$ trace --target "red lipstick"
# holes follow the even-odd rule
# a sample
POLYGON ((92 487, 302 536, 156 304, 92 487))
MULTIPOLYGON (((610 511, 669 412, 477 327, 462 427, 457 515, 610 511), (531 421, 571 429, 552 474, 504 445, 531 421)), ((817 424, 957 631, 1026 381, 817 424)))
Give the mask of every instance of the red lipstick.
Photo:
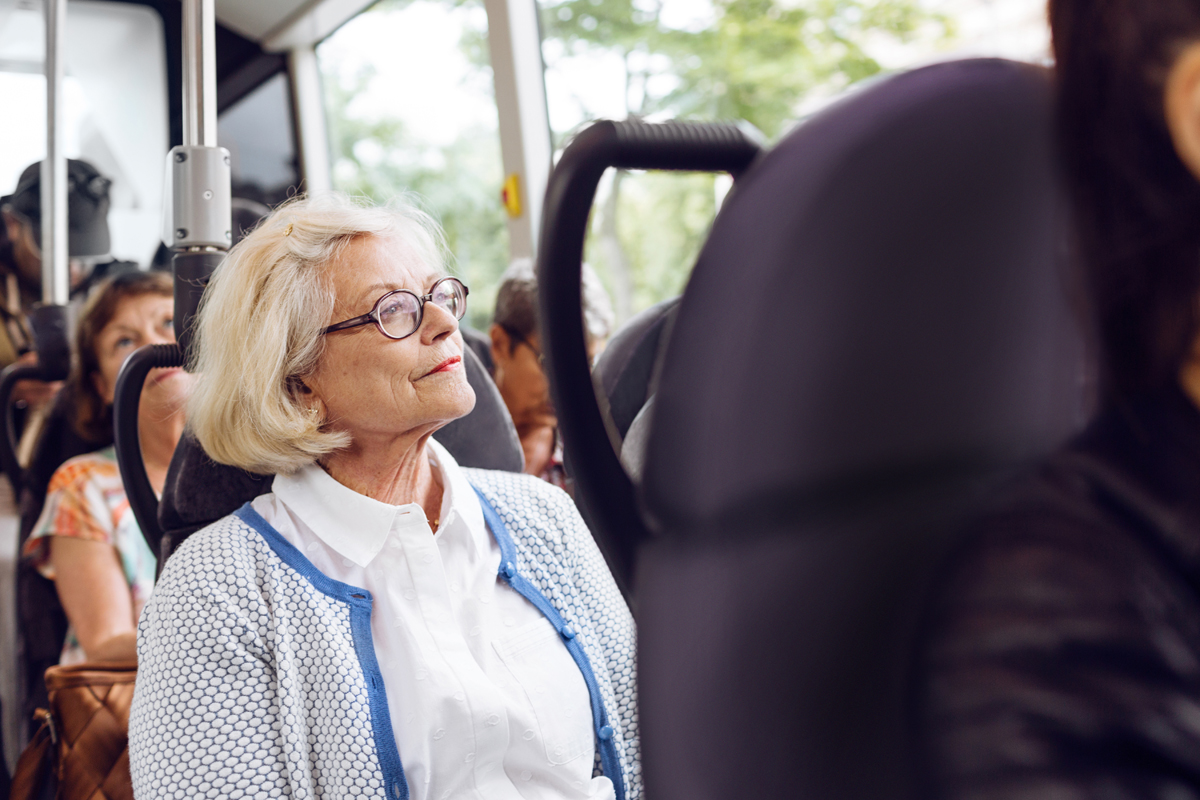
POLYGON ((456 368, 462 362, 462 357, 456 355, 448 358, 442 362, 429 372, 427 375, 430 375, 442 372, 448 372, 456 368))

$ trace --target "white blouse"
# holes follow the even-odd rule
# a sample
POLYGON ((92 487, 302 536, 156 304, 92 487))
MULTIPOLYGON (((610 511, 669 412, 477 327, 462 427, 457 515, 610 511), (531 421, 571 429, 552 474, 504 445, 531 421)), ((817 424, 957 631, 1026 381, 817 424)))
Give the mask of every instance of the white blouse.
POLYGON ((272 493, 256 498, 252 507, 328 577, 369 590, 375 598, 371 621, 375 652, 382 672, 396 741, 412 800, 440 800, 444 798, 611 800, 615 789, 607 776, 593 777, 595 750, 589 694, 583 678, 555 629, 533 605, 498 579, 500 549, 485 525, 478 498, 450 453, 430 439, 427 453, 444 486, 439 529, 434 535, 420 505, 390 506, 354 492, 314 465, 274 480, 272 493))

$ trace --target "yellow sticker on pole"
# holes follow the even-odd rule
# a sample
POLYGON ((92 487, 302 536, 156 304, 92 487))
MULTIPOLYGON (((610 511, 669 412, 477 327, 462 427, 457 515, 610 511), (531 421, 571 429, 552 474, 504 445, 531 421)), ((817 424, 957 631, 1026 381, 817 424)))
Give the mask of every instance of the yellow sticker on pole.
POLYGON ((521 212, 521 206, 519 190, 519 178, 518 174, 514 173, 507 176, 502 189, 501 195, 503 203, 510 217, 515 218, 520 216, 521 212))

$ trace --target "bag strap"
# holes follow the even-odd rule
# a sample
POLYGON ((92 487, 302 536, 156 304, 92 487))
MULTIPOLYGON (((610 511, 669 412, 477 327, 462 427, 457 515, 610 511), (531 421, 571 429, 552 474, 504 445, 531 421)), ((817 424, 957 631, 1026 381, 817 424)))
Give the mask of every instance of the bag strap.
POLYGON ((34 717, 42 719, 42 724, 21 754, 14 771, 10 792, 10 800, 51 800, 57 795, 57 777, 53 768, 57 749, 57 734, 51 713, 44 709, 37 709, 34 717))

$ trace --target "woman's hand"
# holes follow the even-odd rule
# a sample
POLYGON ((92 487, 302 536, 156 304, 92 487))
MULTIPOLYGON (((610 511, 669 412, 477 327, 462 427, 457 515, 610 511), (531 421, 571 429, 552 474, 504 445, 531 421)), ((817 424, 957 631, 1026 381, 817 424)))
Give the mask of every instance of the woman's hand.
POLYGON ((54 570, 57 590, 67 616, 89 661, 136 661, 136 634, 131 596, 116 550, 111 544, 64 536, 51 536, 50 541, 50 561, 54 570))

